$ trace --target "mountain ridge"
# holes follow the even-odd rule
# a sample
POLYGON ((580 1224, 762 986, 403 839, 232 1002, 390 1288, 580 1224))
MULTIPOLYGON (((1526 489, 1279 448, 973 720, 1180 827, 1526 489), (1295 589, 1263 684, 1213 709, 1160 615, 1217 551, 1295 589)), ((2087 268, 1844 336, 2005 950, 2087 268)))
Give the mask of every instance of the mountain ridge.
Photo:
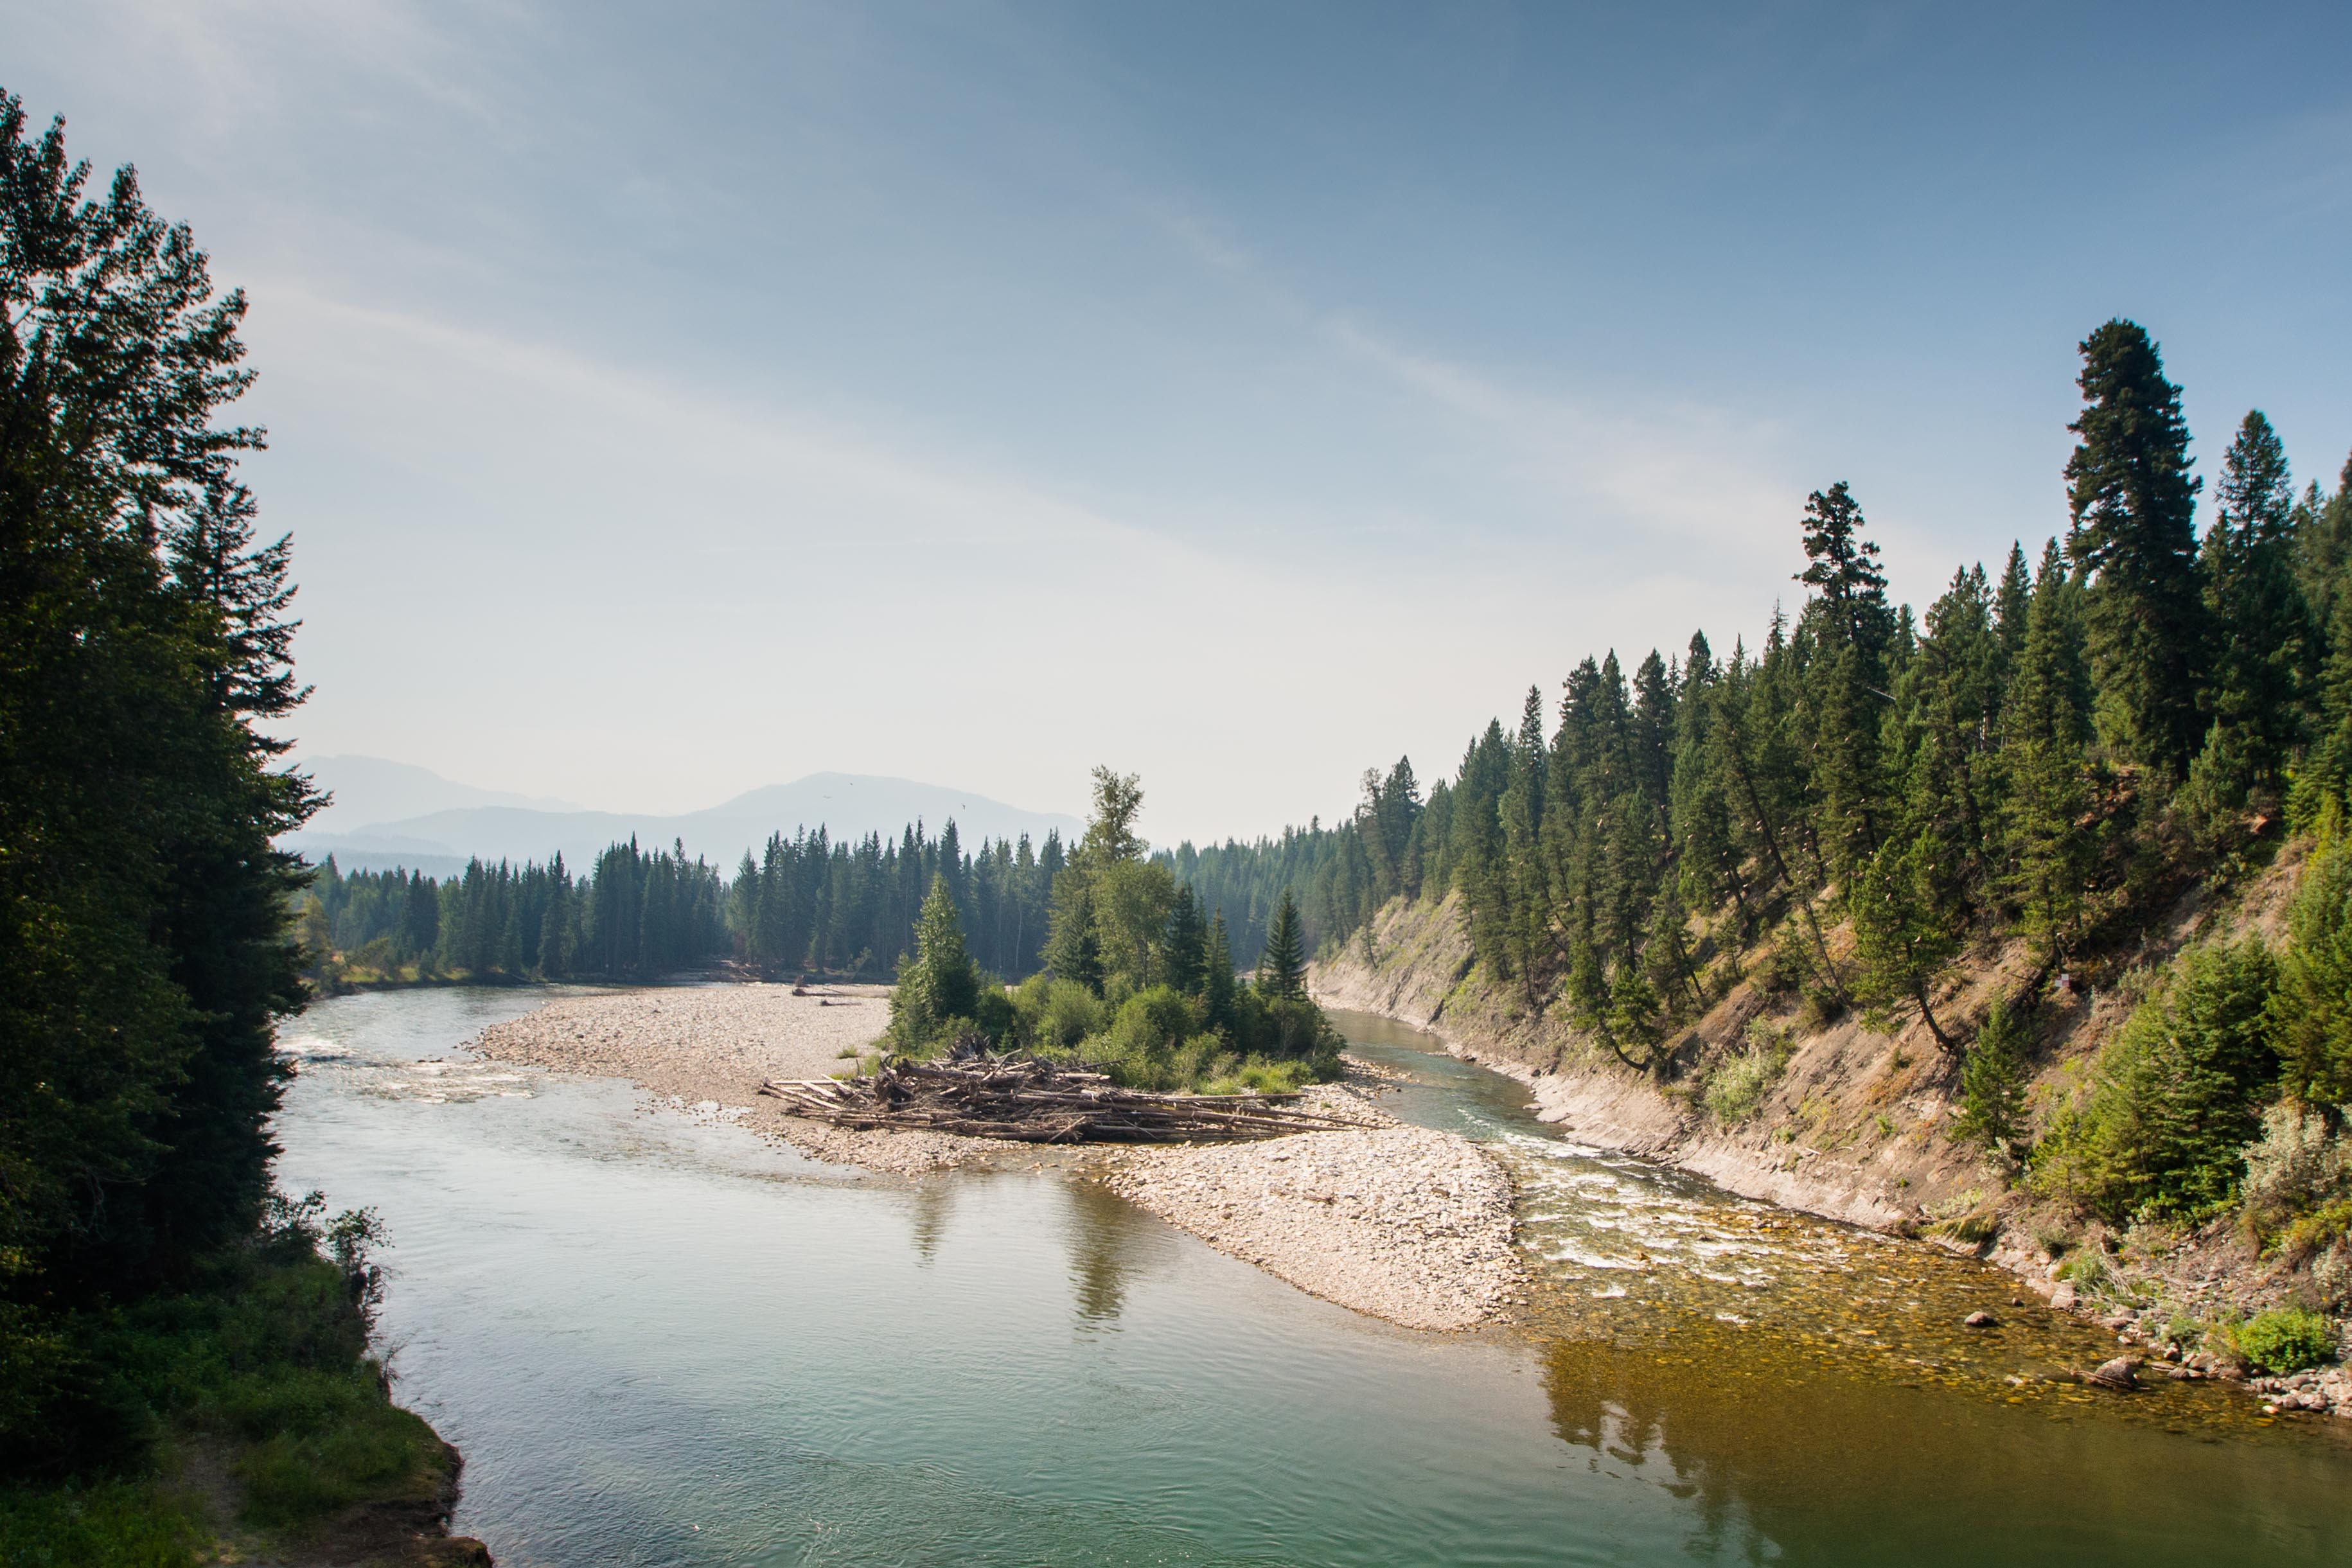
MULTIPOLYGON (((523 798, 457 805, 327 831, 308 829, 287 836, 280 844, 318 862, 331 852, 345 870, 400 865, 438 875, 461 867, 467 859, 546 862, 557 853, 582 868, 607 845, 634 837, 647 847, 683 843, 688 855, 698 854, 728 866, 773 834, 824 828, 834 840, 856 841, 877 832, 894 838, 917 821, 935 833, 952 819, 965 845, 1027 833, 1036 841, 1052 831, 1074 839, 1083 824, 1073 815, 1027 810, 972 791, 894 777, 824 771, 783 783, 757 786, 710 807, 684 813, 605 811, 512 803, 523 798)), ((470 788, 438 779, 457 791, 470 788)))

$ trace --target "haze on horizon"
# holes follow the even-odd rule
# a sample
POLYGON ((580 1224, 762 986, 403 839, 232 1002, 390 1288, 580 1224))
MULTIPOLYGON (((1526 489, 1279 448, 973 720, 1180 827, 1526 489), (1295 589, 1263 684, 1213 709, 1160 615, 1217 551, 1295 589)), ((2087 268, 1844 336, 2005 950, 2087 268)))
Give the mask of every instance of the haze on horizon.
POLYGON ((439 5, 0 1, 15 57, 6 85, 101 170, 135 158, 157 211, 192 225, 221 282, 248 289, 264 528, 296 535, 304 753, 391 757, 482 788, 672 813, 822 770, 930 779, 1040 810, 1081 811, 1093 762, 1141 772, 1154 841, 1255 833, 1348 810, 1360 770, 1409 750, 1424 781, 1449 771, 1473 730, 1590 653, 1758 634, 1790 584, 1805 493, 1852 480, 1903 597, 1924 603, 1956 566, 2061 531, 2077 340, 2114 314, 2142 320, 2162 343, 2208 474, 2247 407, 2266 409, 2304 481, 2332 483, 2352 441, 2352 13, 2340 5, 1747 8, 987 4, 891 8, 439 5))

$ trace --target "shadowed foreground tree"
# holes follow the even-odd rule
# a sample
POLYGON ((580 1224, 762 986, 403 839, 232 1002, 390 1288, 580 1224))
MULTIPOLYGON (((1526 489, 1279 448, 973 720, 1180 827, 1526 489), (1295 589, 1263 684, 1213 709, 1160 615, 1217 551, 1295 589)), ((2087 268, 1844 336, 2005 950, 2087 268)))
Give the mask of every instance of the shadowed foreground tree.
POLYGON ((106 1424, 74 1342, 42 1326, 102 1294, 119 1301, 179 1281, 258 1227, 274 1149, 265 1125, 282 1087, 270 1024, 301 995, 286 905, 303 872, 271 844, 320 803, 256 723, 282 716, 303 698, 289 667, 288 542, 255 543, 253 499, 236 480, 236 457, 262 445, 262 432, 221 419, 251 381, 238 337, 243 295, 216 295, 192 235, 151 213, 129 167, 93 196, 88 167, 67 160, 61 122, 29 139, 21 103, 0 93, 0 1448, 28 1463, 58 1464, 70 1435, 106 1424))

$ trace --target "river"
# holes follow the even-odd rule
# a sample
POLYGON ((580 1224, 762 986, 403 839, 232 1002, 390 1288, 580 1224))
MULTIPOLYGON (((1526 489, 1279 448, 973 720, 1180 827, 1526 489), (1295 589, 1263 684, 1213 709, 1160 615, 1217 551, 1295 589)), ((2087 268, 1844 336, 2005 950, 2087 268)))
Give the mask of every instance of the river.
POLYGON ((1528 1118, 1518 1084, 1443 1054, 1431 1038, 1367 1016, 1334 1015, 1360 1054, 1405 1075, 1388 1108, 1492 1143, 1517 1176, 1536 1287, 1521 1323, 1453 1337, 1400 1330, 1306 1296, 1061 1171, 872 1179, 814 1163, 711 1116, 648 1110, 631 1087, 473 1061, 457 1049, 476 1030, 548 1000, 548 992, 438 989, 348 996, 320 1003, 280 1030, 299 1068, 278 1122, 281 1185, 378 1210, 391 1232, 383 1329, 399 1394, 467 1456, 457 1530, 483 1537, 506 1568, 768 1564, 2133 1564, 2352 1563, 2352 1422, 2259 1421, 2245 1397, 2200 1385, 2116 1397, 2031 1378, 2113 1347, 2095 1329, 2051 1315, 1973 1262, 1745 1203, 1672 1172, 1583 1149, 1528 1118), (1990 1333, 1957 1326, 1978 1305, 2003 1319, 1990 1333))

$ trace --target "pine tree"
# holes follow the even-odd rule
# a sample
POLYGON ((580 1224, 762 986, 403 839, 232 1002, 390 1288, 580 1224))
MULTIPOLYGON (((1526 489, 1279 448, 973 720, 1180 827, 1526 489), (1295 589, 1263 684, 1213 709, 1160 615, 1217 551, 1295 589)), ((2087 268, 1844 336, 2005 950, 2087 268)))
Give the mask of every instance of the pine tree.
POLYGON ((1085 877, 1066 871, 1056 881, 1043 957, 1046 970, 1056 977, 1076 983, 1099 996, 1104 979, 1102 954, 1090 884, 1085 877))
POLYGON ((1798 580, 1817 590, 1801 625, 1801 635, 1812 650, 1801 683, 1803 724, 1811 739, 1811 786, 1819 803, 1819 836, 1830 874, 1848 877, 1874 853, 1884 833, 1879 737, 1886 701, 1887 656, 1897 625, 1885 597, 1879 547, 1863 537, 1865 519, 1843 482, 1810 497, 1803 526, 1804 548, 1811 563, 1798 580))
POLYGON ((1283 891, 1260 960, 1256 979, 1257 989, 1268 998, 1287 1000, 1304 998, 1306 966, 1303 932, 1297 904, 1287 887, 1283 891))
POLYGON ((901 1051, 919 1051, 939 1040, 944 1030, 957 1023, 971 1024, 979 1009, 980 975, 967 950, 950 889, 943 874, 936 873, 919 918, 913 954, 901 962, 892 1000, 891 1036, 901 1051))
POLYGON ((2032 580, 2029 563, 2019 541, 2013 541, 2005 563, 1994 601, 1995 627, 2003 649, 2013 659, 2021 649, 2028 631, 2032 580))
POLYGON ((2217 811, 2242 806, 2252 785, 2277 782, 2289 755, 2303 740, 2304 684, 2312 633, 2310 613, 2295 575, 2292 528, 2294 504, 2284 449, 2263 413, 2250 411, 2227 454, 2217 490, 2217 515, 2200 552, 2206 610, 2213 635, 2206 706, 2210 722, 2205 747, 2192 770, 2198 793, 2217 811))
POLYGON ((1227 925, 1220 906, 1210 921, 1204 942, 1202 966, 1202 1008, 1204 1021, 1210 1028, 1230 1030, 1234 1024, 1236 988, 1236 973, 1227 925))
POLYGON ((2157 347, 2136 323, 2116 319, 2104 325, 2082 344, 2084 411, 2069 427, 2082 438, 2065 468, 2073 522, 2068 554, 2089 583, 2084 608, 2091 664, 2096 680, 2098 733, 2121 754, 2170 779, 2179 779, 2200 741, 2197 697, 2204 649, 2204 620, 2192 514, 2200 481, 2192 478, 2179 389, 2164 377, 2157 347))
POLYGON ((1933 1011, 1931 991, 1943 980, 1961 948, 1965 920, 1937 873, 1935 839, 1926 833, 1906 843, 1888 843, 1859 872, 1848 900, 1861 973, 1856 990, 1863 1000, 1882 1002, 1899 998, 1915 1003, 1937 1045, 1948 1052, 1958 1049, 1933 1011))
POLYGON ((2032 1032, 2026 1009, 2005 998, 1996 1000, 1967 1052, 1961 1081, 1961 1110, 1954 1124, 1955 1136, 2003 1149, 2024 1132, 2026 1124, 2026 1090, 2029 1075, 2024 1053, 2032 1032))
POLYGON ((1169 920, 1163 962, 1166 982, 1185 995, 1197 996, 1203 991, 1207 929, 1201 916, 1198 903, 1190 883, 1179 883, 1169 920))
POLYGON ((2020 653, 2003 712, 2002 765, 2009 781, 2010 811, 2005 836, 2011 869, 2011 888, 2021 912, 2023 931, 2040 944, 2053 966, 2080 932, 2094 847, 2081 822, 2090 802, 2085 776, 2089 696, 2078 601, 2081 591, 2066 572, 2053 539, 2044 553, 2031 609, 2027 639, 2020 653))

